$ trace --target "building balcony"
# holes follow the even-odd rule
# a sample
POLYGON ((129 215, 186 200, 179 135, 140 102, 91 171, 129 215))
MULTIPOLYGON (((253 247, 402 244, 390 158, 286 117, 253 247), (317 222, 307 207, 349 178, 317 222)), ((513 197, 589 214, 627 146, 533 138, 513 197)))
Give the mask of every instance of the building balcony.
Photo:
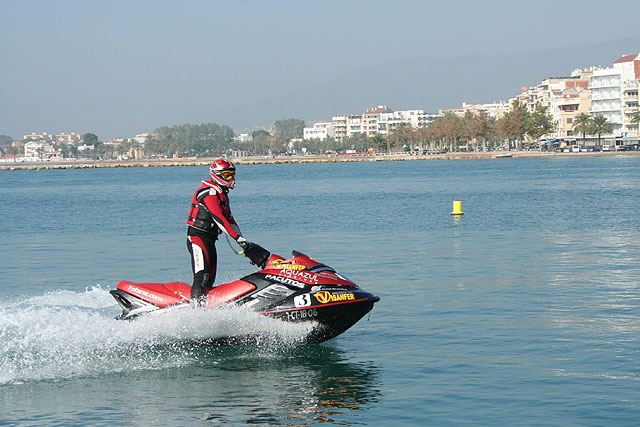
POLYGON ((589 109, 590 112, 599 113, 608 113, 606 112, 616 113, 620 114, 622 111, 622 107, 615 107, 607 105, 597 106, 599 105, 592 105, 589 109))
POLYGON ((615 90, 608 89, 604 90, 593 91, 590 98, 593 99, 614 98, 620 98, 623 96, 622 91, 618 90, 615 90))
POLYGON ((593 83, 589 84, 588 88, 592 90, 594 89, 613 88, 621 88, 622 86, 620 82, 600 82, 596 83, 592 82, 593 83))

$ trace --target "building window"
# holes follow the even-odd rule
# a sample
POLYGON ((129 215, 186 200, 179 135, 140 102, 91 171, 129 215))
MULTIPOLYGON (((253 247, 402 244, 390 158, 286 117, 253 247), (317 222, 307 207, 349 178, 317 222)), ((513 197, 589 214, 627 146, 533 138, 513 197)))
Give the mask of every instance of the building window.
POLYGON ((573 136, 573 132, 572 130, 568 130, 567 132, 567 136, 573 136))
POLYGON ((571 118, 567 118, 567 123, 570 124, 572 123, 573 119, 571 118))

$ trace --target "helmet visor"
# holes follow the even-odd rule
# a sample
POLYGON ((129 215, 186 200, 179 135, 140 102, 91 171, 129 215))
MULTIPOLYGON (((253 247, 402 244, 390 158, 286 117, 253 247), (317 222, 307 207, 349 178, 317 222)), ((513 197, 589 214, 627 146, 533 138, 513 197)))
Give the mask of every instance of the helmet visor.
POLYGON ((229 170, 224 170, 219 173, 219 176, 226 181, 230 181, 234 179, 235 177, 235 171, 229 170))

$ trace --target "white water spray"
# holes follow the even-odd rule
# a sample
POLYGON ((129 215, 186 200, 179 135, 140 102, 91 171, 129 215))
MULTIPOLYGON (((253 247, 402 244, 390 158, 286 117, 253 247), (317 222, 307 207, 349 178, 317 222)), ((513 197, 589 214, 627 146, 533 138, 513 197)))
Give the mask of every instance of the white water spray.
POLYGON ((114 320, 120 309, 106 289, 94 287, 83 292, 61 290, 22 300, 0 305, 0 384, 14 383, 32 380, 59 379, 79 376, 153 369, 163 369, 187 365, 197 361, 198 354, 193 347, 184 344, 230 336, 239 336, 255 334, 275 338, 279 344, 296 344, 302 342, 314 325, 293 324, 267 318, 240 308, 208 310, 169 310, 165 314, 145 317, 130 322, 114 320))

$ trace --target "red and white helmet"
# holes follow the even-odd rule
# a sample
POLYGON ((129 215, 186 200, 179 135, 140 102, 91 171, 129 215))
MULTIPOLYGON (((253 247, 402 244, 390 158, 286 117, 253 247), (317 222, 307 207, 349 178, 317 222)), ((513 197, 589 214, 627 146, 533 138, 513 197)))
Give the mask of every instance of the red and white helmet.
POLYGON ((224 159, 218 159, 213 162, 210 167, 210 175, 212 182, 213 182, 223 187, 226 187, 230 189, 234 188, 235 182, 235 174, 236 170, 234 165, 231 161, 224 159))

